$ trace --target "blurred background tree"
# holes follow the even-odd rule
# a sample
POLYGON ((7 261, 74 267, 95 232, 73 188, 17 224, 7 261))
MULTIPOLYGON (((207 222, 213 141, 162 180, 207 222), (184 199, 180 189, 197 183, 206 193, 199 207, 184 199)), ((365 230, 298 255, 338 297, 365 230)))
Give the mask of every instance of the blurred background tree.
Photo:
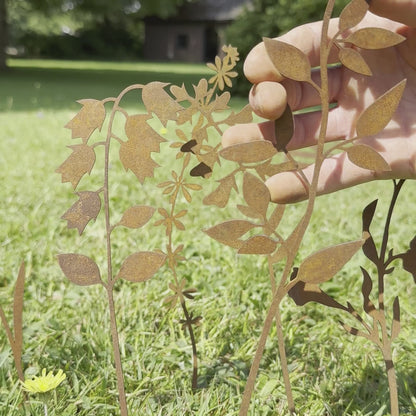
MULTIPOLYGON (((239 73, 242 73, 242 68, 244 59, 253 46, 261 42, 262 37, 275 37, 280 35, 299 25, 314 21, 322 20, 323 14, 328 0, 252 0, 252 5, 243 12, 229 27, 226 34, 227 42, 238 48, 241 58, 238 67, 239 73)), ((246 94, 250 87, 249 83, 244 81, 239 80, 235 87, 235 92, 246 94)), ((338 16, 343 7, 350 1, 348 0, 337 0, 334 12, 334 16, 338 16)))
MULTIPOLYGON (((11 51, 22 56, 75 59, 95 58, 112 59, 136 59, 140 57, 143 41, 143 18, 149 15, 153 15, 165 18, 174 13, 180 5, 191 0, 35 0, 0 0, 0 47, 3 52, 8 44, 11 51)), ((0 55, 0 67, 4 68, 6 63, 5 54, 0 55)))

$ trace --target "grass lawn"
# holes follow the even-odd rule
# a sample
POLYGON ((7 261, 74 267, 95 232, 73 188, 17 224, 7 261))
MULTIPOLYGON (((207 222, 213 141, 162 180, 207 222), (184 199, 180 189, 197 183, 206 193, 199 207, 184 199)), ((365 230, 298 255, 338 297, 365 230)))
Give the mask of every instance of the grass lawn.
MULTIPOLYGON (((27 272, 24 312, 24 367, 27 376, 40 373, 42 368, 66 371, 67 379, 51 396, 49 406, 50 415, 118 415, 118 404, 105 295, 102 286, 82 287, 73 285, 63 276, 56 259, 57 254, 75 252, 91 256, 99 264, 105 264, 105 244, 101 216, 79 236, 76 230, 68 230, 61 217, 76 200, 69 183, 61 184, 61 177, 54 172, 69 154, 70 131, 63 128, 79 108, 75 101, 82 98, 103 98, 116 95, 127 85, 158 80, 189 85, 211 74, 204 66, 91 62, 13 61, 9 73, 0 75, 0 303, 10 321, 14 282, 22 259, 26 262, 27 272)), ((201 230, 240 215, 235 206, 242 198, 235 194, 226 209, 202 206, 202 198, 212 190, 228 165, 224 164, 209 180, 191 180, 203 186, 187 209, 186 230, 176 234, 177 244, 183 243, 187 260, 179 266, 180 274, 199 292, 190 306, 193 313, 204 317, 196 332, 200 361, 199 391, 191 392, 192 355, 188 335, 177 322, 184 317, 179 309, 167 310, 162 300, 171 293, 168 287, 173 278, 166 267, 146 283, 118 282, 115 295, 128 404, 132 415, 149 416, 192 415, 237 416, 242 393, 271 295, 265 258, 235 255, 235 251, 208 238, 201 230)), ((387 382, 380 353, 374 346, 365 340, 347 335, 337 321, 347 319, 341 311, 325 309, 312 303, 300 308, 287 298, 281 308, 290 371, 298 414, 308 416, 384 416, 389 414, 387 382)), ((372 229, 375 239, 380 238, 393 185, 387 182, 365 185, 318 199, 314 218, 301 250, 301 258, 323 247, 361 237, 361 210, 374 199, 380 198, 372 229)), ((386 303, 390 316, 392 301, 399 293, 402 315, 402 331, 393 345, 402 415, 416 415, 416 286, 411 275, 399 267, 387 280, 386 303)), ((116 162, 111 172, 113 202, 118 208, 143 204, 166 209, 169 201, 156 184, 169 180, 170 168, 176 163, 167 146, 163 146, 159 162, 169 169, 157 169, 155 178, 142 185, 116 162)), ((287 415, 285 396, 279 364, 275 328, 268 340, 251 409, 251 416, 287 415)), ((42 415, 43 407, 38 397, 33 397, 26 414, 19 406, 21 394, 5 332, 0 328, 0 415, 42 415)), ((396 253, 405 251, 416 233, 414 183, 408 180, 400 196, 391 229, 391 244, 396 253)), ((129 253, 166 247, 166 237, 160 228, 153 228, 154 219, 141 230, 116 231, 114 238, 114 257, 117 264, 129 253)), ((362 305, 360 265, 371 268, 364 256, 359 254, 331 281, 325 284, 326 290, 342 302, 350 301, 359 311, 362 305)), ((288 207, 281 233, 289 233, 304 209, 303 203, 288 207)), ((125 105, 132 114, 142 109, 137 97, 127 97, 125 105)), ((174 126, 168 125, 167 139, 174 139, 174 126)), ((236 99, 231 105, 237 109, 243 105, 243 99, 236 99)))

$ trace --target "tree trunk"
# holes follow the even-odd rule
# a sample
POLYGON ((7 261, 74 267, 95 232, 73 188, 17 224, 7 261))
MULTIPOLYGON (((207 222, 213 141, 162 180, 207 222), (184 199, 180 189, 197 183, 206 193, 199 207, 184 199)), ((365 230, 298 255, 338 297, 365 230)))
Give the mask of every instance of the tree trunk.
POLYGON ((5 70, 7 67, 6 52, 6 48, 8 45, 8 32, 7 13, 7 9, 6 0, 0 0, 0 70, 5 70))

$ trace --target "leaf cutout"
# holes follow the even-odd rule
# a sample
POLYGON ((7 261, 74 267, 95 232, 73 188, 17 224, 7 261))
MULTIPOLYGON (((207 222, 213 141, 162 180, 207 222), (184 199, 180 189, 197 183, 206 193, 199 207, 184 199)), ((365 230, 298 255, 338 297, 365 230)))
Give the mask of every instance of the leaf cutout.
POLYGON ((263 38, 267 53, 273 64, 276 68, 284 77, 292 79, 296 81, 302 81, 311 82, 311 65, 306 55, 299 49, 292 45, 283 42, 268 38, 263 38))
POLYGON ((246 172, 243 178, 243 195, 246 202, 249 207, 256 211, 263 217, 265 217, 270 200, 270 193, 268 189, 264 183, 259 179, 250 173, 246 172))
POLYGON ((321 290, 317 284, 303 282, 299 280, 288 292, 289 295, 297 306, 302 306, 309 302, 314 302, 330 307, 338 309, 347 311, 349 309, 336 301, 330 296, 321 290))
POLYGON ((62 183, 70 182, 75 190, 78 184, 81 179, 86 173, 90 173, 95 163, 96 158, 95 153, 93 148, 85 144, 80 144, 78 145, 68 146, 73 152, 66 160, 61 166, 56 169, 56 172, 62 175, 62 183))
POLYGON ((137 252, 127 257, 122 264, 119 272, 116 278, 121 278, 133 282, 143 282, 151 278, 163 265, 167 256, 163 253, 146 251, 148 252, 137 252))
POLYGON ((372 261, 376 265, 378 265, 379 261, 378 253, 372 236, 370 232, 370 226, 374 216, 378 200, 375 200, 364 208, 362 215, 362 228, 363 232, 367 232, 369 234, 369 238, 367 238, 362 248, 362 250, 367 258, 372 261))
POLYGON ((13 320, 14 342, 13 353, 16 359, 20 360, 21 358, 23 346, 23 309, 24 297, 25 275, 25 265, 23 261, 20 266, 17 279, 15 284, 13 300, 13 320))
POLYGON ((67 221, 67 225, 68 229, 74 228, 78 228, 79 235, 81 235, 89 221, 96 219, 101 209, 101 200, 99 194, 96 192, 84 191, 82 192, 78 192, 79 199, 65 213, 61 218, 67 221))
POLYGON ((241 246, 238 251, 238 254, 250 254, 265 255, 273 253, 276 249, 278 243, 274 240, 267 236, 260 235, 258 236, 254 236, 243 242, 241 246))
POLYGON ((396 111, 405 88, 406 84, 406 80, 403 80, 380 97, 361 114, 357 122, 356 128, 357 136, 360 137, 372 136, 378 133, 384 129, 390 121, 396 111))
POLYGON ((256 225, 248 221, 242 220, 231 220, 224 222, 203 231, 207 234, 207 235, 221 243, 227 244, 236 240, 255 227, 256 225))
POLYGON ((180 149, 183 153, 188 152, 194 153, 191 149, 197 145, 197 141, 194 139, 192 139, 184 144, 180 149))
POLYGON ((360 267, 363 277, 362 291, 363 297, 363 308, 366 313, 370 316, 376 317, 378 313, 373 303, 370 299, 370 296, 373 286, 372 280, 368 272, 362 267, 360 267))
POLYGON ((283 217, 285 210, 286 205, 282 204, 278 204, 273 211, 271 215, 266 224, 266 229, 269 229, 270 234, 271 233, 276 230, 280 223, 283 217))
POLYGON ((142 184, 147 177, 153 177, 155 168, 159 166, 151 157, 151 152, 160 152, 160 143, 167 141, 152 129, 147 122, 147 115, 136 115, 130 116, 126 119, 125 129, 128 140, 120 144, 120 160, 126 170, 131 170, 142 184))
POLYGON ((340 322, 345 331, 349 333, 354 336, 360 336, 368 339, 369 337, 367 334, 361 331, 356 328, 350 326, 341 322, 340 322))
POLYGON ((187 92, 184 84, 182 82, 182 86, 180 87, 173 85, 170 87, 170 91, 175 97, 178 102, 184 101, 189 99, 190 98, 188 93, 187 92))
POLYGON ((232 189, 238 190, 234 176, 235 175, 231 174, 218 181, 220 184, 213 192, 208 195, 202 200, 205 205, 214 205, 223 208, 227 205, 232 189))
POLYGON ((155 208, 148 206, 134 206, 129 208, 124 212, 120 221, 118 224, 119 225, 134 229, 140 228, 146 224, 151 218, 155 212, 155 208))
POLYGON ((83 100, 76 101, 83 106, 81 109, 73 119, 64 126, 67 128, 72 130, 72 139, 79 138, 88 139, 95 129, 101 129, 103 123, 106 115, 104 104, 100 101, 92 99, 83 99, 83 100))
POLYGON ((298 279, 307 283, 322 283, 331 279, 335 274, 339 272, 342 268, 362 246, 365 240, 361 239, 355 241, 344 243, 326 248, 314 253, 305 259, 300 265, 298 275, 298 279))
POLYGON ((387 171, 391 171, 391 167, 379 153, 371 147, 363 144, 358 144, 351 147, 346 150, 349 160, 356 165, 362 168, 378 172, 387 171))
POLYGON ((257 140, 252 142, 242 143, 227 147, 223 149, 219 152, 221 157, 227 160, 242 163, 255 163, 264 161, 271 158, 276 154, 276 150, 271 142, 264 140, 257 140))
POLYGON ((268 161, 260 165, 255 166, 255 169, 259 176, 264 180, 268 177, 270 177, 283 172, 293 171, 297 169, 296 163, 292 161, 289 161, 277 164, 274 164, 268 161))
POLYGON ((275 126, 276 148, 279 151, 284 151, 287 145, 293 137, 294 129, 294 121, 292 111, 288 104, 285 110, 282 115, 279 119, 275 120, 275 126))
POLYGON ((412 274, 413 277, 416 284, 416 235, 411 242, 410 245, 410 249, 405 253, 399 256, 402 258, 404 271, 405 270, 412 274))
POLYGON ((249 206, 242 205, 238 204, 237 207, 238 210, 244 215, 250 218, 261 219, 262 217, 262 215, 256 210, 249 206))
POLYGON ((344 42, 351 43, 356 46, 360 48, 367 49, 379 49, 391 47, 403 42, 406 38, 396 33, 386 29, 380 28, 372 27, 370 28, 363 28, 358 30, 354 32, 345 39, 344 38, 344 42))
POLYGON ((87 286, 102 283, 99 269, 94 261, 85 255, 71 253, 69 254, 64 254, 58 255, 59 264, 63 272, 68 279, 75 284, 82 286, 87 286))
POLYGON ((368 76, 372 76, 372 71, 361 55, 357 50, 349 48, 341 48, 339 52, 339 58, 342 64, 349 69, 357 73, 368 76))
POLYGON ((364 0, 353 0, 349 3, 348 3, 342 11, 339 17, 339 29, 341 32, 354 27, 363 20, 367 11, 368 11, 369 7, 368 3, 364 0))
POLYGON ((401 327, 400 326, 400 305, 398 296, 396 296, 394 301, 393 304, 393 320, 391 330, 391 341, 395 341, 393 340, 396 339, 400 332, 401 327))
POLYGON ((168 84, 160 82, 151 82, 143 87, 142 94, 142 101, 149 113, 155 113, 165 127, 166 127, 167 121, 177 119, 177 113, 184 108, 174 100, 164 89, 168 84))

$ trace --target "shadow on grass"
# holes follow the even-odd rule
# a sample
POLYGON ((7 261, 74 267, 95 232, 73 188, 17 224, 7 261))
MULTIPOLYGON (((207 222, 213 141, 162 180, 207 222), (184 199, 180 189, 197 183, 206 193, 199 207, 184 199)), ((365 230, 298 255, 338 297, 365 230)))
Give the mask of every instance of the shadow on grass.
MULTIPOLYGON (((334 415, 353 415, 357 414, 370 415, 387 415, 390 411, 390 406, 388 384, 386 375, 382 367, 375 368, 371 366, 367 366, 364 370, 361 380, 354 380, 340 388, 340 398, 339 403, 334 405, 331 409, 334 415)), ((414 402, 412 405, 416 392, 416 369, 412 369, 410 372, 400 371, 396 372, 398 384, 400 411, 401 416, 410 416, 416 414, 416 407, 414 402)))
MULTIPOLYGON (((117 63, 111 66, 103 62, 103 69, 92 68, 50 67, 33 66, 19 67, 12 67, 6 72, 0 74, 0 111, 34 111, 49 110, 78 109, 77 100, 85 98, 103 99, 107 97, 116 96, 127 86, 138 83, 145 84, 154 81, 158 81, 180 85, 184 84, 191 89, 191 84, 197 84, 200 79, 209 77, 206 68, 202 65, 193 67, 195 72, 185 71, 174 72, 178 67, 168 64, 155 64, 154 66, 144 65, 142 71, 139 63, 136 69, 117 69, 117 63)), ((127 95, 123 102, 123 106, 136 106, 141 105, 138 95, 127 95)))

